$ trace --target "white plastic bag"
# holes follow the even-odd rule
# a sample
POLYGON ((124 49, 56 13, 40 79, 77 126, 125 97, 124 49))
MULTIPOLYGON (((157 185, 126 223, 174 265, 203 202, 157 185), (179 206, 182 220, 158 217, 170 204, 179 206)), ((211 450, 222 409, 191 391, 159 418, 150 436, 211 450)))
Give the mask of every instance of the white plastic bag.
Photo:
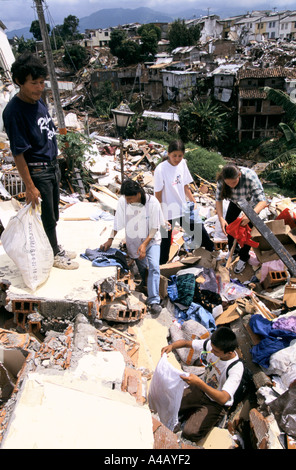
POLYGON ((160 420, 168 429, 173 430, 178 422, 178 414, 183 394, 184 388, 187 384, 179 376, 188 376, 189 374, 177 369, 168 362, 167 355, 164 353, 158 363, 154 372, 149 389, 148 400, 151 411, 157 412, 160 420))
POLYGON ((25 284, 33 291, 40 285, 46 281, 53 265, 53 251, 43 227, 41 217, 38 208, 32 209, 31 203, 19 210, 16 216, 11 218, 1 236, 1 240, 4 249, 7 254, 13 261, 16 265, 21 273, 25 284))

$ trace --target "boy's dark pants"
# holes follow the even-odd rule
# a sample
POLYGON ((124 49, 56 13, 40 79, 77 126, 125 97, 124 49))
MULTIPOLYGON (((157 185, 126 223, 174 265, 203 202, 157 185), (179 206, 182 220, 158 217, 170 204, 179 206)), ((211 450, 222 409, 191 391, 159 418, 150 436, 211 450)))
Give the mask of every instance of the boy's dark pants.
POLYGON ((181 403, 179 414, 184 414, 187 416, 190 412, 190 414, 185 423, 182 433, 183 437, 192 441, 197 441, 204 437, 216 424, 223 416, 226 411, 225 407, 212 400, 196 386, 190 386, 185 389, 181 403))
POLYGON ((40 192, 42 201, 41 202, 41 217, 44 228, 55 255, 60 251, 57 240, 56 229, 57 222, 59 218, 59 210, 60 190, 59 188, 61 176, 59 165, 56 159, 50 166, 35 166, 29 167, 31 177, 35 185, 40 192))

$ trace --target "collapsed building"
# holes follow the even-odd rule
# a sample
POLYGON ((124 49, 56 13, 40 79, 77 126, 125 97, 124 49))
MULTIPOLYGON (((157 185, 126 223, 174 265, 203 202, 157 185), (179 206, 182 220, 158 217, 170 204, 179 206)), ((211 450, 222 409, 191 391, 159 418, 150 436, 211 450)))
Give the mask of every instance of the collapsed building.
MULTIPOLYGON (((161 267, 160 291, 164 311, 157 317, 152 317, 146 309, 145 296, 137 291, 138 273, 130 259, 126 270, 116 257, 102 260, 96 251, 111 229, 119 195, 121 149, 119 140, 94 132, 91 136, 95 153, 84 162, 93 179, 88 193, 78 183, 76 191, 62 191, 60 205, 59 238, 63 244, 77 252, 80 266, 79 270, 65 273, 52 268, 46 281, 33 292, 25 283, 21 272, 0 244, 1 327, 0 332, 0 444, 3 449, 20 448, 200 449, 235 448, 277 449, 295 448, 296 431, 293 410, 295 383, 295 253, 295 206, 291 199, 275 198, 269 202, 264 221, 254 221, 253 238, 258 244, 244 273, 238 276, 233 273, 234 262, 226 262, 227 242, 219 233, 215 211, 214 184, 197 177, 199 185, 192 186, 201 217, 217 248, 211 255, 202 248, 191 250, 185 233, 180 229, 175 231, 169 263, 161 267), (174 340, 182 338, 207 337, 219 325, 226 325, 238 334, 239 353, 251 370, 256 391, 245 398, 236 409, 214 428, 204 440, 195 444, 185 441, 161 420, 158 412, 149 406, 149 387, 160 356, 161 347, 174 340), (185 303, 175 277, 193 267, 196 286, 185 303)), ((25 188, 14 167, 5 132, 1 129, 1 154, 0 217, 3 231, 23 206, 25 188)), ((131 140, 123 142, 125 174, 139 182, 147 192, 153 193, 153 170, 166 150, 156 142, 131 140)), ((80 131, 85 126, 84 85, 64 86, 65 97, 62 102, 65 110, 75 110, 66 116, 67 127, 80 131)), ((220 71, 216 73, 216 96, 224 102, 232 95, 237 71, 220 71)), ((169 358, 175 369, 199 373, 191 350, 169 358)), ((192 89, 192 74, 180 74, 167 72, 160 74, 168 79, 177 77, 167 91, 176 93, 176 87, 192 89)), ((127 86, 128 92, 132 92, 139 68, 134 76, 127 70, 115 74, 118 87, 127 86)), ((177 114, 156 113, 151 117, 160 121, 162 128, 174 129, 178 120, 177 114)), ((114 243, 115 250, 125 251, 124 236, 119 232, 114 243)), ((158 82, 151 87, 157 101, 162 98, 158 82)), ((247 62, 253 59, 262 55, 250 48, 247 55, 247 62)), ((84 71, 79 77, 88 84, 89 74, 84 71)), ((93 84, 98 85, 102 74, 95 73, 93 84)), ((223 44, 218 43, 216 53, 223 56, 223 44)), ((155 82, 159 79, 158 70, 151 68, 151 76, 155 70, 155 82)))
MULTIPOLYGON (((58 233, 62 243, 78 253, 80 268, 66 273, 52 268, 46 281, 33 291, 26 286, 21 271, 10 258, 1 245, 1 301, 2 323, 0 331, 1 378, 0 437, 2 448, 97 448, 186 449, 239 448, 282 449, 295 447, 295 423, 290 410, 293 399, 295 376, 294 356, 295 352, 295 266, 294 203, 291 199, 275 198, 269 202, 264 221, 255 220, 251 238, 258 243, 244 272, 237 276, 233 272, 234 261, 226 262, 227 244, 219 232, 215 211, 214 184, 202 179, 192 189, 207 230, 214 241, 216 250, 211 254, 202 248, 189 249, 187 235, 180 228, 175 231, 169 262, 161 267, 160 292, 164 309, 157 318, 146 310, 145 295, 137 290, 139 276, 132 262, 127 258, 128 270, 119 258, 105 259, 98 255, 98 249, 111 231, 120 189, 120 144, 118 139, 92 135, 97 152, 87 164, 95 178, 88 194, 61 193, 58 233), (235 331, 239 341, 239 353, 251 369, 256 390, 244 399, 237 408, 212 430, 202 442, 192 443, 175 434, 149 405, 149 387, 163 347, 170 341, 182 338, 205 338, 221 324, 235 331), (195 283, 198 287, 185 302, 181 289, 175 281, 180 273, 184 273, 195 269, 195 283), (273 345, 270 351, 265 345, 267 341, 273 345), (125 439, 116 437, 115 429, 125 439), (60 434, 53 433, 58 424, 60 434), (87 428, 90 433, 80 433, 87 428)), ((153 193, 153 170, 166 149, 160 145, 147 141, 125 140, 124 145, 124 162, 126 175, 139 181, 147 192, 153 193)), ((23 188, 17 179, 14 185, 2 176, 1 197, 1 220, 4 230, 23 205, 23 188)), ((185 351, 170 358, 172 367, 186 371, 201 372, 191 351, 185 351)), ((125 253, 124 234, 117 233, 114 245, 115 249, 125 253)), ((10 155, 8 142, 2 139, 2 157, 10 155)), ((6 174, 5 162, 1 171, 6 174)))

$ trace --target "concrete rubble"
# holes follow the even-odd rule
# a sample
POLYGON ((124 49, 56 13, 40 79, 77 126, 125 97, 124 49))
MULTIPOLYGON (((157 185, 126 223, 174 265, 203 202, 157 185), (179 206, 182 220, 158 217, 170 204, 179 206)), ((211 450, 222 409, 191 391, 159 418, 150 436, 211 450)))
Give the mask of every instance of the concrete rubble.
MULTIPOLYGON (((108 237, 117 203, 120 173, 116 143, 112 140, 114 160, 108 156, 108 171, 98 176, 88 196, 81 201, 78 194, 70 194, 61 197, 61 216, 57 231, 62 243, 80 254, 79 270, 67 272, 67 284, 63 273, 53 268, 47 281, 33 293, 25 285, 20 274, 1 246, 1 307, 3 320, 0 331, 1 380, 0 436, 2 448, 113 448, 118 445, 114 431, 129 437, 121 441, 122 448, 135 448, 158 449, 243 448, 274 449, 293 448, 295 444, 294 427, 284 429, 279 426, 270 404, 280 395, 291 391, 295 376, 292 359, 276 360, 277 353, 271 355, 269 369, 253 361, 251 350, 263 340, 250 326, 250 318, 258 316, 269 322, 295 317, 296 300, 295 291, 296 282, 273 250, 268 250, 265 239, 253 229, 253 240, 259 240, 259 248, 253 250, 250 263, 241 275, 233 275, 233 262, 228 270, 225 266, 227 243, 220 235, 215 214, 213 186, 205 181, 198 189, 192 188, 207 230, 214 241, 216 249, 212 254, 201 248, 191 250, 187 248, 186 234, 176 230, 169 263, 161 267, 161 294, 164 308, 158 318, 152 317, 146 310, 145 295, 137 291, 138 273, 131 263, 129 272, 124 274, 118 266, 99 267, 86 256, 87 249, 95 249, 108 237), (206 337, 218 325, 228 325, 239 337, 240 353, 252 371, 257 393, 246 400, 202 441, 196 444, 186 442, 163 425, 154 411, 149 409, 147 398, 151 379, 160 356, 160 348, 169 341, 185 337, 206 337), (195 267, 198 271, 196 280, 201 288, 199 302, 206 317, 179 304, 171 294, 172 279, 181 270, 195 267), (93 431, 84 436, 78 431, 84 427, 87 414, 87 428, 93 427, 93 431), (58 421, 60 432, 53 440, 50 430, 58 421), (26 433, 28 422, 32 422, 35 432, 26 433), (46 419, 48 434, 42 431, 46 419), (215 280, 215 289, 211 283, 212 275, 215 280)), ((161 147, 147 142, 126 141, 126 170, 130 177, 137 178, 147 191, 153 192, 153 172, 151 162, 165 150, 161 147), (147 151, 135 159, 139 146, 147 151)), ((292 200, 279 197, 270 200, 264 223, 272 223, 272 230, 293 256, 295 252, 294 231, 281 219, 275 220, 287 208, 293 220, 296 208, 292 200)), ((0 198, 1 220, 4 228, 23 203, 21 193, 0 198)), ((170 359, 175 367, 201 374, 194 363, 195 359, 187 351, 170 359)), ((124 251, 124 235, 118 233, 114 244, 124 251)), ((293 347, 293 340, 286 351, 293 347)))
MULTIPOLYGON (((287 331, 291 333, 284 346, 254 362, 254 352, 263 345, 264 337, 252 329, 254 319, 258 318, 270 327, 280 321, 280 330, 284 336, 296 315, 296 281, 280 258, 255 227, 251 237, 260 244, 257 249, 252 249, 250 261, 243 273, 236 276, 233 271, 234 260, 227 264, 227 242, 220 232, 215 210, 214 185, 201 178, 199 187, 192 186, 201 217, 215 245, 215 252, 211 254, 200 248, 191 251, 188 238, 182 230, 175 230, 169 263, 161 267, 160 291, 163 305, 162 314, 152 318, 146 308, 145 295, 137 290, 139 275, 133 262, 127 258, 128 272, 117 265, 100 265, 93 253, 107 238, 111 230, 119 196, 121 177, 119 139, 93 132, 91 136, 93 147, 84 164, 91 177, 89 188, 72 186, 72 181, 64 180, 61 194, 58 233, 61 243, 69 249, 76 251, 80 266, 78 270, 65 272, 52 268, 47 281, 33 292, 25 285, 21 274, 0 244, 0 446, 4 448, 192 449, 275 449, 296 448, 296 434, 294 415, 288 405, 293 402, 296 374, 295 365, 295 329, 287 331), (154 411, 149 409, 148 401, 149 385, 160 356, 161 347, 171 340, 183 338, 206 337, 219 325, 228 325, 238 336, 241 355, 252 372, 256 391, 199 443, 186 442, 163 425, 154 411), (179 272, 189 268, 196 269, 196 282, 199 286, 198 299, 194 292, 190 306, 184 306, 174 294, 174 279, 179 272), (287 397, 287 411, 279 400, 281 396, 287 397)), ((129 139, 123 143, 125 175, 138 181, 148 193, 153 193, 153 171, 165 152, 165 147, 155 142, 129 139)), ((24 186, 14 166, 6 134, 0 132, 1 165, 0 192, 0 231, 4 230, 10 220, 24 204, 24 186)), ((296 205, 293 200, 279 196, 270 200, 263 219, 293 260, 296 253, 296 205)), ((170 357, 171 364, 178 369, 202 373, 189 350, 170 357)), ((245 52, 249 57, 272 62, 270 55, 275 59, 275 48, 265 43, 252 46, 245 52)), ((119 232, 112 246, 125 252, 124 234, 119 232)), ((76 113, 66 121, 76 130, 82 130, 76 113)), ((281 45, 292 58, 293 43, 281 45)), ((71 104, 64 101, 65 109, 71 104)), ((8 95, 13 91, 7 86, 8 95)))

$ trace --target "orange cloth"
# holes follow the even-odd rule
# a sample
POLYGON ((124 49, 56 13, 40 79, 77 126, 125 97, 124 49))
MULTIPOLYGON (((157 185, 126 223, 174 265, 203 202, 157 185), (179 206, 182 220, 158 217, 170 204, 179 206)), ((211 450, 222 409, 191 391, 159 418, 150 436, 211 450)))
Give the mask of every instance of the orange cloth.
POLYGON ((259 243, 252 240, 251 237, 251 229, 249 225, 243 226, 240 225, 242 220, 243 219, 238 217, 235 221, 229 224, 226 228, 227 233, 237 240, 237 241, 241 248, 245 245, 249 245, 249 246, 257 248, 259 245, 259 243))

